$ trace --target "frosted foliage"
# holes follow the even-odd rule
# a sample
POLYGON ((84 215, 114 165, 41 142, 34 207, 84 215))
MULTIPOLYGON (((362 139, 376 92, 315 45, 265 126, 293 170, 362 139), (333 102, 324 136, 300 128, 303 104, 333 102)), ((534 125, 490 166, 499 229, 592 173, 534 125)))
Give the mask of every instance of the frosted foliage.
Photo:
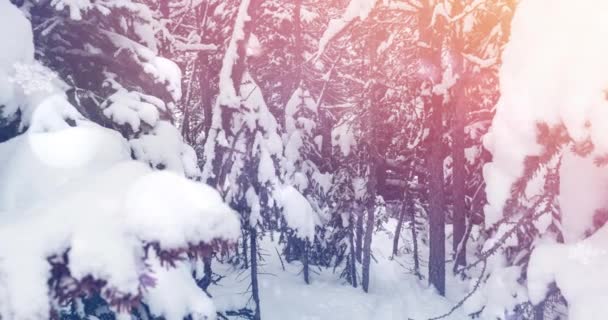
POLYGON ((153 50, 138 43, 128 38, 116 33, 108 31, 103 32, 112 42, 116 46, 118 50, 125 50, 132 53, 144 72, 154 77, 155 81, 165 85, 173 100, 177 101, 181 99, 181 80, 182 72, 178 65, 172 61, 162 57, 157 56, 153 50))
POLYGON ((82 20, 82 11, 89 9, 93 7, 93 5, 90 0, 52 0, 51 3, 57 10, 63 10, 67 8, 70 14, 70 18, 77 20, 82 20))
POLYGON ((591 0, 572 1, 564 0, 524 0, 518 6, 512 24, 511 38, 505 49, 500 74, 500 85, 501 97, 497 106, 497 111, 490 130, 484 141, 485 146, 493 155, 493 161, 484 167, 484 176, 487 186, 488 205, 485 210, 487 224, 491 224, 500 219, 503 206, 509 195, 511 185, 522 173, 525 156, 539 154, 540 148, 536 142, 536 122, 544 122, 551 124, 563 123, 572 139, 576 141, 591 140, 595 146, 594 154, 605 154, 608 150, 606 131, 608 124, 608 103, 604 92, 608 87, 608 73, 599 71, 608 69, 608 44, 602 40, 608 38, 608 23, 604 13, 608 11, 608 2, 591 0))
MULTIPOLYGON (((220 239, 233 240, 239 235, 238 217, 222 200, 218 193, 210 188, 186 179, 183 174, 196 173, 196 157, 192 149, 183 144, 176 129, 167 123, 158 122, 146 141, 139 141, 139 151, 151 161, 162 161, 178 173, 153 171, 148 165, 131 159, 130 145, 119 133, 86 120, 67 100, 60 81, 46 68, 33 62, 30 25, 20 12, 5 0, 0 0, 1 24, 11 23, 0 29, 0 41, 14 43, 0 52, 0 80, 0 92, 5 106, 17 106, 22 113, 21 124, 29 128, 25 133, 0 144, 0 226, 0 318, 20 320, 48 319, 51 303, 48 281, 51 275, 48 257, 67 253, 70 274, 77 279, 89 276, 106 281, 108 287, 120 293, 135 295, 142 291, 140 280, 147 270, 144 263, 159 264, 153 257, 143 262, 143 243, 155 242, 164 248, 176 248, 220 239), (178 155, 174 158, 160 156, 164 153, 178 155)), ((190 313, 197 319, 213 316, 214 309, 209 300, 193 281, 184 264, 174 271, 154 269, 158 286, 144 293, 147 299, 158 303, 151 311, 170 319, 181 319, 190 313), (176 284, 183 288, 177 296, 172 288, 176 284)), ((151 125, 156 122, 158 101, 150 97, 139 97, 141 102, 152 105, 134 111, 145 122, 151 125)), ((127 314, 119 314, 117 318, 128 318, 127 314)))
POLYGON ((319 42, 317 55, 321 55, 325 51, 326 47, 331 40, 345 28, 347 24, 357 18, 364 20, 371 12, 377 0, 351 0, 342 16, 338 19, 331 19, 319 42))
POLYGON ((351 150, 355 144, 355 139, 353 130, 348 122, 344 120, 344 122, 335 127, 332 131, 332 146, 339 148, 343 155, 347 156, 350 154, 351 150))

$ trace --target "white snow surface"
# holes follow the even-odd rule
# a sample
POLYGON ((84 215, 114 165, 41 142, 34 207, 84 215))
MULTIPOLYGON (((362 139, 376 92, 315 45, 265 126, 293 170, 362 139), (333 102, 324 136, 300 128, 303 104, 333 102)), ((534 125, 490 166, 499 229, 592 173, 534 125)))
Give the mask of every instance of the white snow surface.
MULTIPOLYGON (((360 287, 353 288, 339 277, 343 264, 332 272, 332 268, 311 269, 311 284, 305 285, 302 274, 302 264, 297 261, 289 263, 284 260, 281 262, 275 250, 281 251, 281 246, 276 235, 274 241, 267 236, 260 240, 260 251, 268 253, 264 258, 264 263, 260 265, 259 281, 262 319, 271 320, 299 319, 306 320, 398 320, 409 319, 424 320, 444 314, 460 299, 468 292, 465 283, 453 278, 450 272, 447 276, 448 298, 440 297, 427 283, 426 279, 420 280, 411 273, 412 264, 412 256, 401 251, 400 256, 392 257, 392 236, 389 232, 381 231, 373 234, 372 248, 374 255, 371 265, 370 293, 364 293, 360 287)), ((218 311, 237 310, 246 305, 253 308, 248 294, 241 294, 247 290, 249 283, 248 275, 228 264, 215 264, 214 270, 228 276, 216 286, 211 286, 209 290, 218 311)), ((444 320, 463 320, 469 318, 461 308, 444 320)), ((403 233, 402 250, 411 250, 412 242, 407 233, 403 233)), ((387 224, 388 230, 394 230, 397 221, 391 218, 387 224)), ((428 254, 425 249, 421 249, 421 258, 428 254)), ((423 261, 421 272, 425 272, 427 268, 423 261)))

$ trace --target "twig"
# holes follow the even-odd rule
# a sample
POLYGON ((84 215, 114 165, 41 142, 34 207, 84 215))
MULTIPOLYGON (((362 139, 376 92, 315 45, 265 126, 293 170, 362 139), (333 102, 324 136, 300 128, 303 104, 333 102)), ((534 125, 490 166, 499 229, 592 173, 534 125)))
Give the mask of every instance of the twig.
POLYGON ((473 288, 468 294, 455 305, 446 313, 442 315, 435 317, 427 319, 429 320, 437 320, 445 318, 449 316, 455 311, 459 308, 477 291, 480 286, 485 274, 487 265, 487 261, 483 259, 483 266, 482 271, 473 288))
POLYGON ((284 272, 286 270, 284 264, 284 263, 280 254, 278 251, 278 250, 275 246, 275 250, 277 254, 277 256, 278 256, 281 263, 282 268, 284 272))

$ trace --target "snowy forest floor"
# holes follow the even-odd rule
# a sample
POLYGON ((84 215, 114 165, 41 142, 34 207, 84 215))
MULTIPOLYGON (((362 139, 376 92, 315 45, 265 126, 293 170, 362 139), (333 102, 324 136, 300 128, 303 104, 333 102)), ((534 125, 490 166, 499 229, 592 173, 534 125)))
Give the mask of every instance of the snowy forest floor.
MULTIPOLYGON (((413 255, 403 253, 394 260, 391 256, 391 252, 393 240, 392 231, 379 231, 374 233, 372 245, 373 253, 370 292, 366 294, 361 288, 353 288, 344 280, 339 278, 340 267, 334 272, 327 268, 322 271, 311 265, 311 285, 305 285, 301 272, 303 266, 298 262, 288 263, 284 260, 285 272, 276 251, 281 251, 281 245, 266 236, 260 243, 260 248, 264 261, 260 262, 259 278, 262 319, 269 320, 297 319, 302 320, 398 320, 424 320, 444 314, 469 292, 466 284, 448 275, 447 282, 447 298, 443 298, 428 286, 425 274, 427 270, 426 258, 428 254, 426 245, 421 245, 421 271, 424 277, 421 281, 413 272, 413 255)), ((209 289, 215 304, 219 311, 240 309, 249 302, 250 297, 249 286, 249 270, 236 270, 230 265, 216 266, 215 271, 228 276, 209 289)), ((411 239, 404 227, 401 240, 402 252, 408 252, 407 248, 411 246, 411 239)), ((469 319, 463 310, 456 310, 451 316, 443 318, 449 320, 469 319)), ((388 230, 394 230, 396 222, 393 218, 387 224, 388 230)), ((451 262, 445 267, 450 269, 451 262)))

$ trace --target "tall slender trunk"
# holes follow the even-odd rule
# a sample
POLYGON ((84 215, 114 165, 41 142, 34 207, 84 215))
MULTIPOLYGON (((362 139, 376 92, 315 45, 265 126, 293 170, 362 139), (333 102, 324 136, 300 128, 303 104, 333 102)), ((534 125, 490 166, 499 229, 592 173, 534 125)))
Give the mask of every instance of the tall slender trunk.
POLYGON ((243 237, 242 244, 242 248, 244 260, 244 267, 245 269, 249 268, 248 257, 249 251, 248 253, 247 235, 245 231, 242 232, 243 237))
POLYGON ((363 247, 362 272, 362 285, 364 292, 369 292, 369 283, 371 264, 371 247, 375 221, 376 199, 380 157, 376 142, 378 137, 377 126, 379 122, 378 113, 373 110, 374 105, 379 102, 382 97, 377 94, 378 85, 375 81, 374 68, 376 57, 376 49, 379 44, 377 39, 372 36, 372 34, 368 34, 367 44, 368 43, 367 53, 369 58, 368 69, 368 76, 371 81, 370 89, 367 93, 366 101, 368 112, 365 121, 370 131, 367 143, 369 155, 369 177, 367 187, 367 201, 366 205, 367 217, 363 247))
POLYGON ((414 270, 415 274, 420 278, 421 278, 420 268, 419 255, 418 245, 417 230, 416 215, 416 211, 414 207, 410 205, 409 209, 410 213, 411 231, 413 246, 413 250, 414 270))
POLYGON ((397 257, 398 253, 400 235, 405 216, 405 213, 406 199, 404 198, 400 211, 398 219, 398 221, 394 234, 393 244, 392 255, 397 257))
POLYGON ((363 236, 364 230, 363 226, 364 216, 364 211, 359 207, 357 207, 356 210, 357 223, 356 224, 356 233, 355 242, 356 240, 355 247, 356 259, 360 264, 362 260, 363 242, 363 236))
POLYGON ((365 235, 363 247, 362 273, 362 287, 365 292, 369 292, 369 282, 371 258, 371 249, 372 237, 374 228, 375 214, 375 206, 371 205, 367 213, 367 218, 365 230, 365 235))
POLYGON ((542 302, 535 306, 534 306, 533 310, 534 316, 534 320, 544 320, 544 315, 546 300, 543 300, 542 302))
POLYGON ((357 279, 356 261, 355 254, 355 250, 353 241, 354 233, 352 219, 351 220, 349 226, 349 244, 350 252, 348 261, 348 265, 350 277, 351 285, 356 288, 358 286, 357 279))
MULTIPOLYGON (((431 97, 425 101, 425 111, 429 113, 428 136, 425 142, 429 149, 429 154, 427 158, 427 164, 429 175, 428 191, 429 197, 429 254, 429 283, 436 288, 439 294, 445 295, 445 218, 444 177, 443 164, 444 156, 442 139, 443 129, 444 94, 432 93, 431 97)), ((443 17, 436 18, 434 2, 423 2, 423 7, 418 11, 421 30, 420 41, 428 45, 421 50, 421 54, 434 68, 434 72, 429 73, 428 84, 433 87, 442 81, 442 53, 446 44, 445 33, 450 31, 449 27, 443 17)))
POLYGON ((261 320, 261 314, 259 292, 257 264, 257 231, 256 227, 250 227, 250 246, 251 276, 251 280, 252 298, 255 304, 256 308, 254 315, 254 320, 261 320))
POLYGON ((453 194, 453 247, 455 262, 455 267, 466 265, 466 242, 464 238, 466 234, 467 214, 465 204, 466 176, 466 171, 465 167, 466 163, 465 154, 465 134, 466 110, 464 107, 463 95, 464 83, 458 83, 453 91, 454 93, 452 114, 453 118, 452 135, 452 156, 453 162, 452 166, 453 194))
POLYGON ((429 283, 435 287, 440 295, 445 295, 445 228, 444 183, 442 141, 442 107, 442 97, 438 96, 433 96, 432 103, 433 108, 431 116, 431 123, 429 137, 430 153, 428 159, 428 168, 430 177, 429 182, 429 222, 430 226, 429 235, 430 240, 429 267, 429 283))
POLYGON ((203 259, 203 270, 204 274, 203 279, 202 279, 200 284, 202 289, 206 291, 211 283, 213 274, 212 269, 212 254, 208 255, 210 256, 205 256, 203 259))
POLYGON ((306 284, 310 284, 309 271, 308 249, 309 246, 308 239, 304 239, 302 242, 302 246, 301 255, 302 255, 301 259, 303 266, 303 272, 304 280, 306 284))

